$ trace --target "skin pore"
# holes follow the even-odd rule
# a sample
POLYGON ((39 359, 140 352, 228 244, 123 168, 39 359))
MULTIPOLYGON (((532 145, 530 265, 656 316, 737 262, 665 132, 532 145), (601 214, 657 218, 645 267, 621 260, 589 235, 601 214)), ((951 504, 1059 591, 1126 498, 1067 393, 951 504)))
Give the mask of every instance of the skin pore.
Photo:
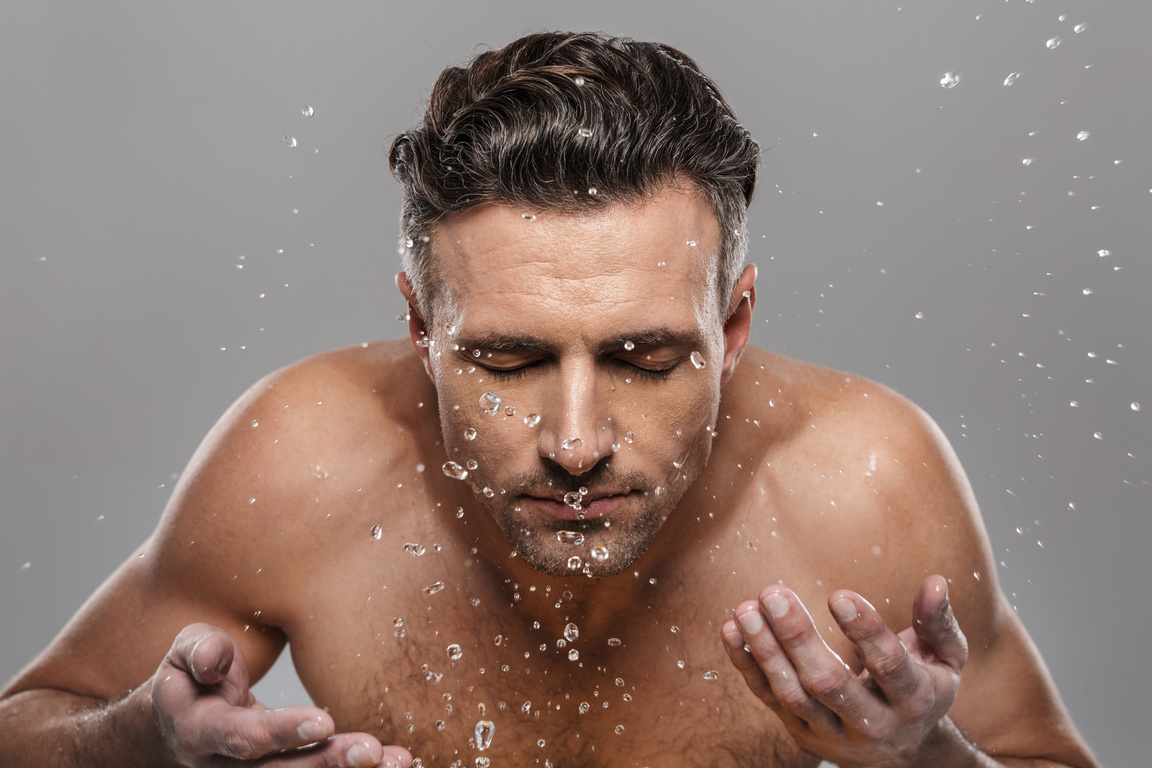
MULTIPOLYGON (((442 219, 433 234, 443 288, 452 300, 436 299, 431 325, 413 309, 409 329, 438 392, 440 422, 448 458, 469 472, 465 480, 524 562, 551 576, 609 576, 626 570, 649 548, 686 489, 698 477, 709 457, 722 383, 731 372, 748 332, 727 333, 719 315, 712 276, 719 227, 708 203, 690 189, 672 187, 642 203, 571 217, 490 204, 442 219)), ((739 280, 736 306, 749 307, 753 270, 739 280)), ((412 289, 402 274, 398 284, 413 305, 412 289)))

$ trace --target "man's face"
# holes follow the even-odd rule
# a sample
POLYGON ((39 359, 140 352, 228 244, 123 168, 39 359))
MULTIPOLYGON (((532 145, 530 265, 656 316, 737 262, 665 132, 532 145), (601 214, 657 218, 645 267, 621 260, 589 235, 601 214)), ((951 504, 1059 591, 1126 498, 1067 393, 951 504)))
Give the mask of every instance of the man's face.
POLYGON ((671 189, 645 203, 576 217, 491 204, 441 220, 432 241, 448 298, 438 299, 433 327, 427 328, 427 360, 438 394, 439 411, 448 458, 468 471, 466 481, 524 560, 545 574, 607 576, 627 569, 648 547, 709 456, 725 360, 725 339, 712 270, 719 241, 718 225, 708 203, 694 193, 671 189))

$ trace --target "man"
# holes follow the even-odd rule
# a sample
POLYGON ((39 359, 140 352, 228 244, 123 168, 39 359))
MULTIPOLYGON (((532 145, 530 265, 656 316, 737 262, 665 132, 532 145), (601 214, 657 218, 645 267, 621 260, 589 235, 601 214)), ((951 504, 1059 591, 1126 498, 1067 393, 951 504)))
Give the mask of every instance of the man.
POLYGON ((400 287, 409 304, 409 337, 313 357, 260 381, 227 412, 193 457, 154 535, 100 589, 42 655, 10 683, 0 700, 0 765, 271 765, 814 766, 823 758, 841 765, 1093 765, 1021 624, 997 590, 994 567, 969 485, 939 430, 916 408, 879 385, 747 347, 756 269, 743 266, 745 209, 754 189, 759 149, 694 62, 669 47, 587 35, 532 35, 440 76, 421 125, 396 139, 389 159, 404 189, 400 287), (248 691, 286 645, 317 707, 263 708, 248 691))

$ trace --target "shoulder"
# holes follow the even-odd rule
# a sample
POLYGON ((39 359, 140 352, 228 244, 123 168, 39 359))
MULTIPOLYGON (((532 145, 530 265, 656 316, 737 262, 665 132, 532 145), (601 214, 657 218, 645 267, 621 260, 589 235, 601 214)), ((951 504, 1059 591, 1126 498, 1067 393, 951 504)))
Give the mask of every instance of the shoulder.
POLYGON ((880 604, 889 598, 901 611, 887 618, 904 627, 914 592, 926 575, 942 573, 958 592, 958 615, 965 601, 986 615, 967 617, 981 626, 998 600, 991 552, 973 491, 953 449, 936 423, 913 402, 875 381, 752 349, 732 383, 739 383, 729 407, 739 424, 752 413, 763 415, 754 446, 745 449, 755 454, 778 519, 776 528, 815 564, 826 586, 851 588, 880 604))

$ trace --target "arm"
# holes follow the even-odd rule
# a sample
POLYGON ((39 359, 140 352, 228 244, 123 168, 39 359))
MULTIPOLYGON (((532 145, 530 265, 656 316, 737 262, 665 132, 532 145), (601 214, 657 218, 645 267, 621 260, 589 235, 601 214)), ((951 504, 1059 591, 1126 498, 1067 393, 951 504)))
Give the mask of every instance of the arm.
POLYGON ((721 631, 731 659, 752 690, 778 716, 800 746, 839 765, 944 766, 1096 766, 1070 720, 1041 661, 1021 624, 996 587, 994 563, 971 491, 956 458, 935 425, 906 401, 874 388, 867 409, 836 412, 852 428, 837 435, 844 477, 868 478, 855 488, 837 492, 854 500, 852 509, 819 536, 834 561, 857 564, 829 570, 831 585, 851 583, 860 593, 840 589, 828 597, 828 611, 849 643, 851 668, 834 653, 816 628, 829 622, 813 619, 793 591, 781 586, 766 587, 757 601, 742 603, 721 631), (858 558, 855 541, 883 541, 887 557, 858 558), (859 593, 891 597, 891 605, 877 610, 859 593), (867 457, 868 471, 855 472, 853 455, 867 457), (922 580, 924 573, 945 573, 922 580), (897 635, 891 628, 908 627, 897 635))
MULTIPOLYGON (((410 756, 400 748, 383 748, 370 734, 334 734, 333 718, 315 706, 265 709, 250 694, 248 681, 264 675, 286 643, 276 623, 292 593, 289 576, 308 563, 299 553, 310 548, 307 527, 297 514, 302 480, 300 465, 268 450, 273 440, 256 438, 249 424, 258 419, 272 426, 287 395, 279 391, 273 404, 266 381, 240 399, 205 439, 178 485, 156 532, 86 603, 50 646, 0 693, 0 766, 80 766, 231 765, 229 758, 250 758, 291 750, 261 765, 340 766, 410 763, 410 756), (274 513, 284 532, 273 547, 265 545, 269 515, 274 513), (258 494, 265 506, 248 504, 258 494)), ((280 418, 284 441, 310 429, 280 418)))

